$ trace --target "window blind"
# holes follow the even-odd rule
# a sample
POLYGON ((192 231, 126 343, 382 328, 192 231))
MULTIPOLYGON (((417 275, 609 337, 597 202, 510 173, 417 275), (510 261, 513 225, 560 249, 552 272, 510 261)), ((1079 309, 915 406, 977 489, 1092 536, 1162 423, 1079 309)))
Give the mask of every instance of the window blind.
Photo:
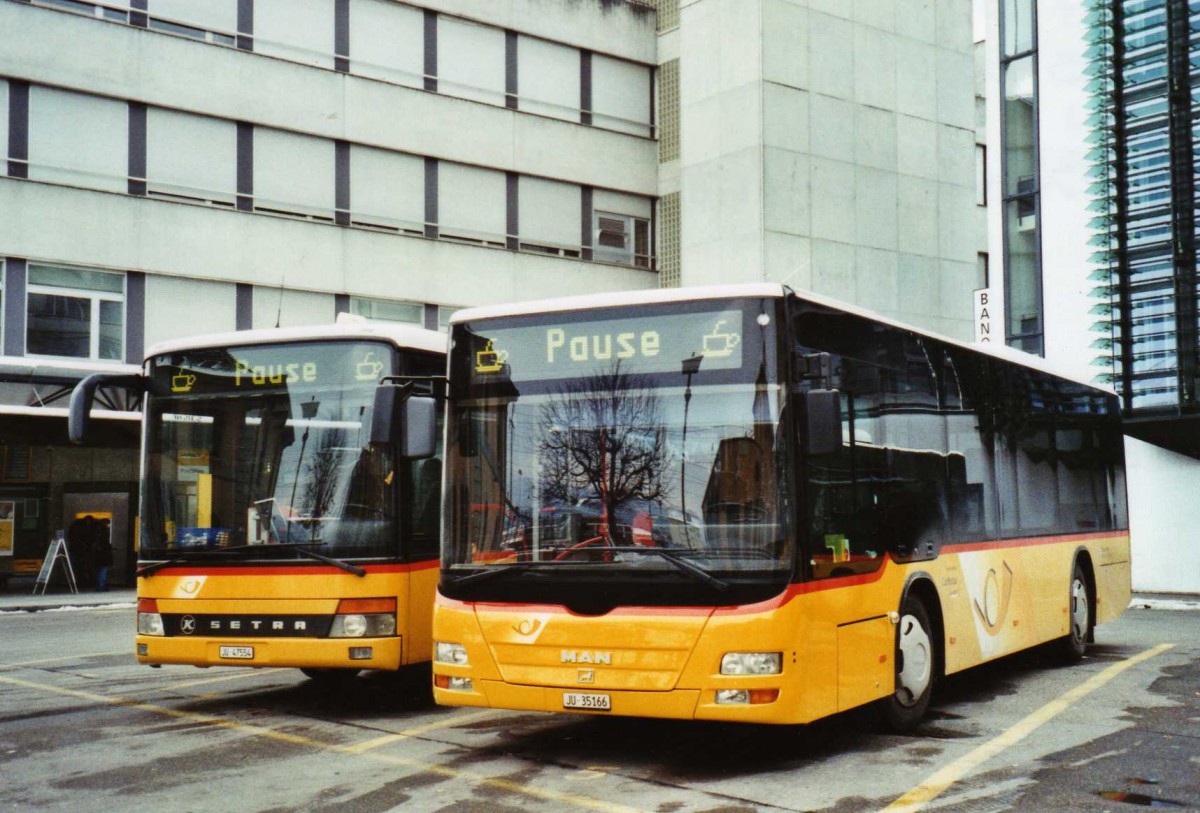
POLYGON ((417 88, 423 87, 424 53, 424 14, 420 9, 384 0, 351 0, 350 13, 351 71, 355 74, 377 78, 417 88))
POLYGON ((29 178, 124 193, 127 189, 128 147, 128 105, 124 102, 34 85, 30 88, 29 109, 29 178))
POLYGON ((147 180, 149 193, 231 203, 236 200, 236 123, 228 121, 151 107, 147 113, 147 180))

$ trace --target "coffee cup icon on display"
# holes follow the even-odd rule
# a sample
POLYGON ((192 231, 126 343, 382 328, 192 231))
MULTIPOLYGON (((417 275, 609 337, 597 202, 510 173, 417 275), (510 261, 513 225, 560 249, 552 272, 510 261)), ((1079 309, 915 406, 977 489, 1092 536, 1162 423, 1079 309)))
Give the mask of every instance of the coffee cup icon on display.
POLYGON ((720 358, 731 356, 740 342, 740 334, 730 332, 724 333, 720 332, 721 326, 725 324, 727 320, 719 320, 711 333, 703 336, 703 355, 707 357, 720 358))
POLYGON ((384 366, 382 362, 372 360, 375 351, 368 352, 363 360, 357 364, 355 378, 359 381, 371 381, 378 380, 382 372, 384 366))
POLYGON ((494 349, 493 341, 489 340, 483 350, 476 353, 476 373, 491 373, 500 372, 503 368, 509 355, 507 351, 494 349))
POLYGON ((197 377, 193 374, 180 373, 173 376, 171 382, 171 388, 172 392, 181 393, 185 393, 190 391, 194 385, 197 377))

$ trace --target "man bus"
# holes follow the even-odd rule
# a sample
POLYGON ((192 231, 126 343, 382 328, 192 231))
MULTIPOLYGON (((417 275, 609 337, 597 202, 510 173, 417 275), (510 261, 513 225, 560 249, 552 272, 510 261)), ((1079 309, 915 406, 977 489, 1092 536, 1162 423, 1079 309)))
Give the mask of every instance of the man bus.
MULTIPOLYGON (((168 342, 149 349, 142 375, 124 383, 144 391, 136 648, 138 661, 153 666, 168 664, 298 667, 312 678, 345 678, 363 669, 394 670, 431 660, 430 621, 436 580, 440 514, 440 454, 420 460, 406 459, 395 443, 370 441, 387 420, 375 405, 377 391, 401 383, 418 387, 444 375, 446 336, 422 328, 347 322, 330 326, 247 331, 168 342)), ((94 391, 112 380, 99 376, 81 381, 72 397, 72 438, 82 438, 94 391)))
POLYGON ((461 311, 452 319, 441 579, 434 617, 434 698, 446 705, 767 723, 801 723, 874 702, 895 729, 911 728, 923 716, 937 678, 1051 640, 1070 658, 1081 658, 1097 624, 1117 618, 1130 600, 1130 568, 1121 425, 1115 394, 1051 373, 1040 359, 958 343, 777 285, 758 284, 597 296, 461 311))

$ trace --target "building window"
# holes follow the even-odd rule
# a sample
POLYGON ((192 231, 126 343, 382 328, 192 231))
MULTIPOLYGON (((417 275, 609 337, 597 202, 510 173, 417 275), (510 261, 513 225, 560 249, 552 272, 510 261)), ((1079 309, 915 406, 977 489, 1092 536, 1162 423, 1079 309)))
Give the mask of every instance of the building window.
POLYGON ((592 123, 598 127, 647 137, 651 135, 650 116, 650 86, 651 72, 648 66, 594 53, 592 57, 592 123))
POLYGON ((650 268, 650 226, 649 219, 608 212, 596 211, 593 218, 594 238, 594 257, 596 261, 650 268))
POLYGON ((147 120, 147 161, 146 170, 149 195, 185 201, 232 207, 236 201, 237 135, 236 124, 230 121, 157 108, 149 108, 147 120))
POLYGON ((107 0, 102 4, 83 2, 76 0, 37 0, 37 4, 52 7, 99 18, 122 22, 128 22, 128 15, 124 8, 128 6, 128 2, 121 0, 107 0))
POLYGON ((385 229, 419 236, 424 234, 425 222, 425 160, 421 157, 353 144, 350 151, 351 222, 356 225, 385 229))
POLYGON ((437 34, 438 40, 437 59, 438 91, 447 95, 474 100, 501 106, 505 104, 506 57, 505 34, 502 29, 445 16, 439 14, 437 34))
POLYGON ((9 97, 8 82, 0 78, 0 177, 8 172, 7 160, 9 156, 8 145, 9 125, 8 121, 9 113, 9 97))
POLYGON ((663 164, 680 158, 680 81, 679 60, 675 59, 665 63, 659 68, 659 162, 663 164))
POLYGON ((1035 0, 1003 0, 1002 12, 1004 33, 1003 37, 1004 57, 1010 57, 1033 50, 1036 42, 1036 33, 1035 0))
POLYGON ((1006 341, 1009 345, 1034 354, 1044 355, 1044 325, 1038 217, 1039 184, 1036 10, 1033 0, 1003 0, 1001 7, 1001 129, 1002 133, 1001 188, 1004 212, 1004 278, 1006 321, 1006 341))
POLYGON ((28 272, 26 353, 34 355, 117 361, 123 359, 124 335, 125 278, 123 274, 84 269, 30 264, 28 272))
POLYGON ((148 26, 152 29, 232 47, 236 44, 237 20, 237 0, 148 0, 148 26))
POLYGON ((976 144, 975 150, 976 170, 975 174, 976 182, 976 203, 980 206, 987 206, 987 149, 985 144, 976 144))
POLYGON ((581 198, 579 185, 524 176, 519 179, 519 232, 521 249, 554 255, 578 258, 580 253, 581 198))
POLYGON ((125 193, 128 188, 128 147, 129 115, 127 102, 34 85, 30 88, 29 103, 29 179, 125 193))
POLYGON ((653 4, 657 12, 657 31, 660 32, 666 31, 679 26, 679 4, 680 0, 654 0, 653 4))
POLYGON ((350 31, 352 71, 357 74, 416 88, 424 87, 424 13, 422 9, 406 6, 387 0, 350 0, 350 31))
POLYGON ((350 312, 372 321, 418 325, 423 325, 424 306, 418 303, 393 301, 358 297, 350 297, 350 312))
POLYGON ((502 248, 506 246, 507 220, 507 183, 505 172, 449 162, 440 162, 438 173, 438 201, 439 233, 443 239, 474 243, 502 248))
POLYGON ((327 68, 334 68, 334 22, 333 3, 326 0, 256 0, 253 5, 254 21, 254 50, 258 53, 267 54, 284 59, 327 68))
POLYGON ((438 329, 442 331, 447 331, 449 327, 450 319, 455 312, 462 309, 462 306, 438 306, 438 329))
POLYGON ((662 197, 660 201, 658 220, 659 226, 659 267, 661 287, 679 287, 681 283, 681 275, 680 260, 681 256, 680 233, 680 192, 672 192, 662 197))
POLYGON ((518 41, 519 110, 575 122, 579 121, 581 101, 581 87, 579 66, 580 58, 578 49, 522 35, 518 41))
POLYGON ((253 185, 255 211, 311 218, 324 221, 332 221, 335 207, 335 146, 332 140, 273 129, 255 127, 254 134, 253 185))

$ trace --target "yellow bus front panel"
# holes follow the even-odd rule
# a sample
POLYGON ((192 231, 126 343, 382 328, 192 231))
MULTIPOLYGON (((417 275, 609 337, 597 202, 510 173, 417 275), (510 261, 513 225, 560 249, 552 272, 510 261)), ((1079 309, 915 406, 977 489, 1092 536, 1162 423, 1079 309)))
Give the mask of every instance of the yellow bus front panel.
POLYGON ((430 615, 437 578, 436 563, 416 565, 367 565, 368 575, 361 577, 330 567, 169 568, 138 579, 139 631, 136 638, 138 662, 146 664, 172 664, 393 670, 408 665, 431 660, 430 615), (337 623, 339 607, 345 615, 368 616, 394 614, 394 629, 383 635, 346 634, 344 620, 338 636, 329 635, 337 623), (156 635, 147 633, 146 613, 157 616, 156 635))

